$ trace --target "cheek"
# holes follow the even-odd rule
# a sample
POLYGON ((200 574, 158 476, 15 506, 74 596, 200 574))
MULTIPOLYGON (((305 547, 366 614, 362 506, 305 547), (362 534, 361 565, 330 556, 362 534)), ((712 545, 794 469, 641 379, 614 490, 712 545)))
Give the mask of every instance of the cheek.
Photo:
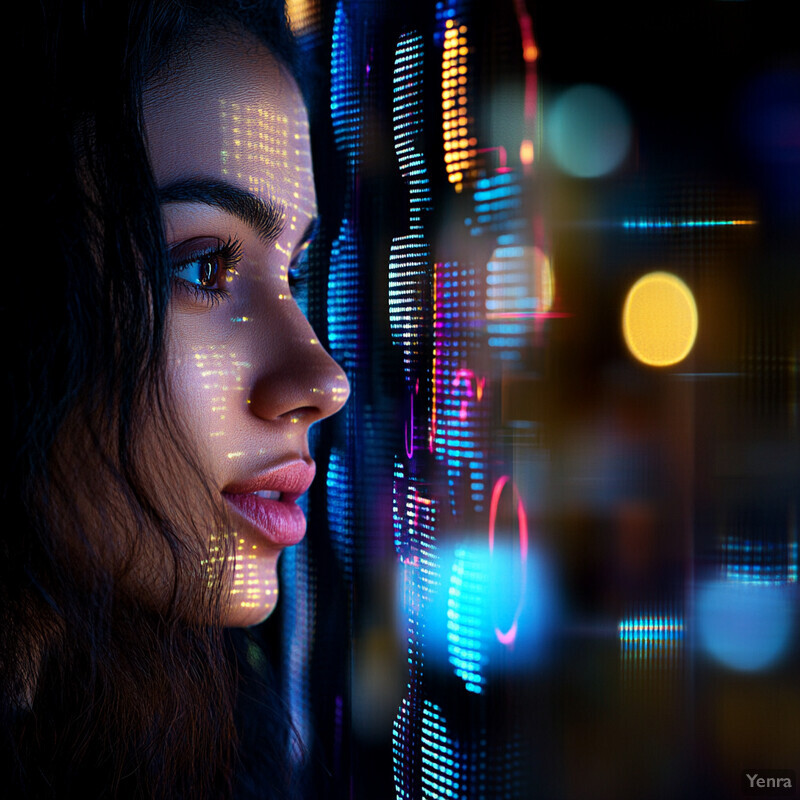
MULTIPOLYGON (((216 333, 207 312, 204 318, 199 315, 176 315, 171 322, 167 353, 168 378, 176 414, 186 432, 188 443, 206 478, 213 486, 222 487, 232 464, 236 463, 243 440, 247 413, 247 392, 253 369, 247 336, 242 331, 235 335, 216 333)), ((230 532, 230 544, 223 539, 225 535, 209 530, 208 551, 201 566, 211 581, 224 565, 228 595, 222 622, 228 626, 247 626, 257 624, 270 615, 278 600, 277 567, 279 552, 269 547, 257 533, 247 528, 240 530, 234 527, 230 532)))
POLYGON ((205 331, 198 319, 178 317, 171 327, 170 341, 167 360, 170 384, 176 408, 175 412, 186 430, 199 457, 206 461, 205 454, 214 462, 205 464, 215 474, 222 465, 219 460, 226 458, 241 416, 247 404, 247 395, 252 369, 243 343, 231 339, 230 335, 218 338, 222 340, 215 344, 213 334, 205 331))

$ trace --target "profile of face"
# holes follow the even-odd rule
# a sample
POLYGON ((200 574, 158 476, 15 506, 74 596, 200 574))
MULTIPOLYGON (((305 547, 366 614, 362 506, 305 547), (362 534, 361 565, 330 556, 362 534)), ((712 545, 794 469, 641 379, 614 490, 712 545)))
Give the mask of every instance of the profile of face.
POLYGON ((350 390, 344 373, 321 346, 293 294, 294 283, 302 278, 303 255, 315 230, 316 204, 306 109, 294 79, 266 47, 249 34, 222 33, 193 46, 181 63, 144 92, 144 123, 150 161, 160 193, 170 259, 175 268, 176 284, 168 319, 167 378, 190 438, 189 445, 231 522, 228 534, 210 529, 206 567, 210 575, 226 549, 218 539, 233 532, 235 552, 227 565, 229 598, 222 621, 231 627, 257 624, 269 615, 278 599, 277 562, 283 549, 303 539, 306 519, 295 501, 307 490, 315 474, 308 443, 309 426, 341 409, 350 390))

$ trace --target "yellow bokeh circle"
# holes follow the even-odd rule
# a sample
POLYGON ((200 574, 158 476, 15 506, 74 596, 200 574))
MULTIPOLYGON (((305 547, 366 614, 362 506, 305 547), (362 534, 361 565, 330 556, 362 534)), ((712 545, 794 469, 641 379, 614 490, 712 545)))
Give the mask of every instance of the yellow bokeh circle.
POLYGON ((622 326, 626 344, 633 356, 644 364, 661 367, 675 364, 683 360, 690 352, 695 342, 698 326, 698 316, 696 304, 691 291, 685 283, 674 275, 666 272, 654 272, 641 277, 629 290, 624 304, 622 326))

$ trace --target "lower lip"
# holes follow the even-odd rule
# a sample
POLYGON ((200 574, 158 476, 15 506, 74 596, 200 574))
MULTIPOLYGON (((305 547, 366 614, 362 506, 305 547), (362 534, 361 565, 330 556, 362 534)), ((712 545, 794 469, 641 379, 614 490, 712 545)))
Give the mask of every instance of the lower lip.
POLYGON ((302 541, 306 530, 306 520, 302 509, 293 502, 267 499, 251 494, 230 494, 226 493, 222 495, 234 509, 257 529, 262 536, 275 546, 284 547, 295 545, 302 541))

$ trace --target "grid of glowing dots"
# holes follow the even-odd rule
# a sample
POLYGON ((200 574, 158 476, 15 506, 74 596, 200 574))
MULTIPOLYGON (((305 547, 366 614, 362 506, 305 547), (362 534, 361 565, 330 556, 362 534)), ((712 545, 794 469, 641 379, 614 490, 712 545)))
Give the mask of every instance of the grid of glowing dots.
POLYGON ((689 287, 676 276, 666 272, 654 272, 641 277, 629 290, 623 308, 623 332, 626 344, 632 355, 642 363, 658 367, 669 366, 680 362, 689 354, 695 342, 698 326, 698 314, 695 300, 689 287))
POLYGON ((446 26, 442 67, 442 91, 443 131, 446 169, 449 181, 459 189, 466 173, 474 167, 477 140, 468 136, 468 120, 466 103, 467 85, 467 61, 468 51, 466 35, 467 29, 465 25, 459 25, 452 19, 447 19, 446 26))

